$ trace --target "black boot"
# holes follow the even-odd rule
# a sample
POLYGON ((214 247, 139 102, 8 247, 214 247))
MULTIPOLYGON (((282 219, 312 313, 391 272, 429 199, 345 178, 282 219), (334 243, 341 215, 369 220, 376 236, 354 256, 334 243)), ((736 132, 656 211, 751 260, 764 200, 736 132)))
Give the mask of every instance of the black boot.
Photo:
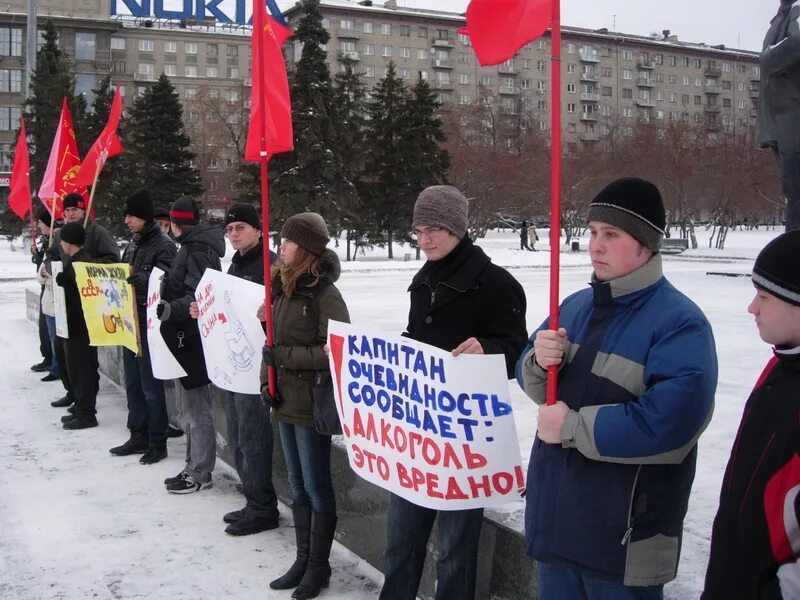
POLYGON ((149 465, 157 463, 164 459, 168 456, 166 445, 166 441, 162 444, 150 445, 144 454, 139 460, 140 464, 149 465))
POLYGON ((148 448, 148 442, 140 435, 132 433, 130 437, 126 442, 119 446, 111 448, 109 451, 112 455, 119 456, 126 456, 134 454, 142 454, 146 452, 148 448))
POLYGON ((74 403, 74 398, 68 394, 63 397, 50 403, 52 407, 60 408, 64 408, 69 406, 74 403))
POLYGON ((331 574, 331 568, 329 562, 329 556, 334 536, 337 519, 336 514, 323 514, 313 513, 311 528, 311 540, 308 564, 302 580, 291 597, 297 600, 307 600, 318 596, 322 588, 328 588, 331 574))
POLYGON ((278 590, 297 588, 303 578, 309 558, 310 544, 311 510, 309 506, 293 506, 292 511, 295 529, 297 550, 295 562, 284 575, 270 582, 270 588, 278 590))

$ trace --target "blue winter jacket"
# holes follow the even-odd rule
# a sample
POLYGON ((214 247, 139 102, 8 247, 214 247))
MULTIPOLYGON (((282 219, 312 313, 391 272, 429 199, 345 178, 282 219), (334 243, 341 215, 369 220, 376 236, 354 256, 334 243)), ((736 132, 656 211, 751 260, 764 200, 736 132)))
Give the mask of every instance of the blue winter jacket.
MULTIPOLYGON (((717 376, 717 360, 712 330, 702 311, 663 277, 660 255, 655 255, 646 265, 626 276, 604 283, 593 280, 591 288, 569 296, 560 308, 560 325, 567 330, 568 346, 559 374, 558 397, 570 407, 564 425, 561 445, 544 443, 535 437, 528 470, 525 524, 528 553, 538 561, 567 563, 606 579, 632 586, 660 585, 675 578, 679 558, 683 522, 694 477, 698 439, 712 416, 717 376)), ((527 395, 540 405, 546 403, 546 371, 536 364, 533 349, 534 332, 517 365, 517 379, 527 395)))

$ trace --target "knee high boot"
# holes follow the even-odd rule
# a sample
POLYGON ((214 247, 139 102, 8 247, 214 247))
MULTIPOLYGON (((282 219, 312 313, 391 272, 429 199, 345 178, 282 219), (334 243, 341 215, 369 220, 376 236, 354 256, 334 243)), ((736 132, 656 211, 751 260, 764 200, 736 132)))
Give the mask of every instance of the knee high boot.
POLYGON ((311 510, 310 506, 292 506, 292 512, 294 521, 296 540, 296 560, 286 573, 280 577, 270 582, 270 588, 279 590, 296 588, 300 583, 306 571, 309 558, 310 544, 311 510))
POLYGON ((317 597, 323 587, 328 587, 331 574, 331 568, 329 562, 329 558, 337 521, 336 514, 325 514, 313 513, 311 527, 311 540, 308 564, 302 580, 291 597, 297 600, 306 600, 317 597))

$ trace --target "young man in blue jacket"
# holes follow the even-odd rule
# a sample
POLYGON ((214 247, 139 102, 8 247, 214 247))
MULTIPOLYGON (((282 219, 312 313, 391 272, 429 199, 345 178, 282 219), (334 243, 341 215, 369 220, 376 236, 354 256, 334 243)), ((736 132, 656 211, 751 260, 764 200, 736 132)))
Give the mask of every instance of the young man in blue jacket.
POLYGON ((652 183, 633 177, 611 182, 593 201, 587 214, 591 235, 589 251, 594 271, 590 288, 569 296, 560 307, 560 330, 552 331, 545 321, 533 335, 517 366, 518 382, 539 406, 538 429, 528 468, 525 526, 528 553, 539 562, 539 597, 554 600, 581 598, 613 599, 662 599, 663 584, 675 578, 679 559, 683 522, 694 477, 698 439, 712 416, 717 376, 717 359, 711 327, 700 309, 664 278, 659 250, 665 227, 665 213, 660 193, 652 183), (557 404, 546 406, 547 368, 559 367, 557 404))

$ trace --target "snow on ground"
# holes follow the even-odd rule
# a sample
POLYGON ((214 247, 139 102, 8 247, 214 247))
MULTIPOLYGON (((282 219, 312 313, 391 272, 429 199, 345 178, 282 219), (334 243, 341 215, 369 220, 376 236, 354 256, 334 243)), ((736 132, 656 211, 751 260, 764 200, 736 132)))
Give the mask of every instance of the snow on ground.
MULTIPOLYGON (((24 295, 33 271, 27 251, 10 251, 5 244, 0 248, 0 304, 6 307, 0 338, 0 410, 4 416, 0 448, 0 460, 6 465, 0 476, 0 598, 11 600, 105 598, 283 598, 290 594, 267 591, 266 583, 292 562, 293 532, 290 527, 243 538, 224 535, 221 515, 241 505, 234 472, 218 462, 214 489, 186 497, 165 494, 161 481, 181 470, 184 440, 170 440, 170 459, 151 467, 140 467, 137 458, 113 458, 106 451, 126 438, 124 398, 121 391, 104 381, 99 400, 100 428, 66 433, 57 422, 62 412, 48 405, 60 393, 60 383, 40 383, 27 367, 38 360, 35 328, 25 320, 24 295)), ((707 248, 708 233, 701 231, 700 249, 664 259, 666 276, 704 309, 715 331, 720 368, 714 419, 701 439, 697 473, 686 524, 682 559, 677 580, 666 587, 666 597, 672 600, 697 598, 702 588, 711 527, 723 473, 745 400, 771 350, 759 338, 746 308, 753 293, 749 278, 708 276, 709 271, 749 273, 755 256, 777 231, 730 232, 724 252, 707 248)), ((385 250, 376 249, 344 265, 340 286, 354 321, 372 329, 397 332, 404 328, 408 309, 406 287, 421 262, 403 259, 409 248, 395 247, 395 261, 385 260, 385 250)), ((516 233, 491 232, 481 243, 496 263, 508 267, 524 286, 528 297, 528 327, 531 331, 546 317, 549 252, 519 251, 516 233)), ((342 599, 375 598, 381 574, 337 544, 333 560, 335 576, 325 598, 342 599)), ((585 287, 591 274, 584 238, 579 253, 562 253, 561 297, 585 287)), ((536 426, 536 409, 514 385, 512 395, 523 462, 527 461, 536 426)), ((521 501, 497 512, 496 517, 521 531, 521 501)), ((288 525, 288 509, 283 509, 284 523, 288 525)))

